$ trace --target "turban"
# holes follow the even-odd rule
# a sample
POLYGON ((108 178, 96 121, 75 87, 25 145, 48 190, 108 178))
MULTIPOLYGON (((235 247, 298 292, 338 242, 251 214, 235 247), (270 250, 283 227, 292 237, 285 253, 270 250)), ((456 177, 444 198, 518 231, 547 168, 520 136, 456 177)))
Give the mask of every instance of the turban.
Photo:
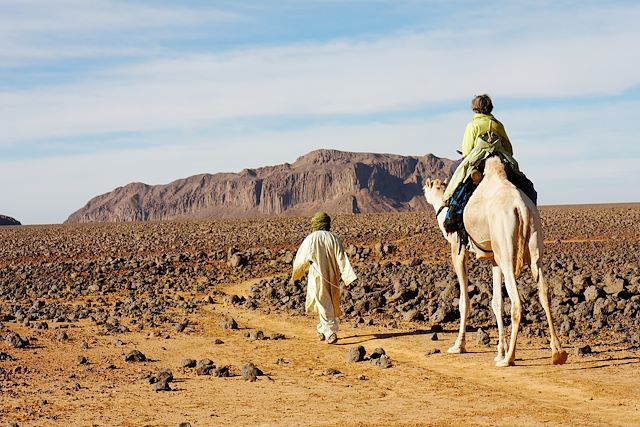
POLYGON ((318 212, 311 218, 311 223, 312 231, 316 231, 320 230, 329 231, 331 224, 331 219, 327 213, 323 212, 318 212))

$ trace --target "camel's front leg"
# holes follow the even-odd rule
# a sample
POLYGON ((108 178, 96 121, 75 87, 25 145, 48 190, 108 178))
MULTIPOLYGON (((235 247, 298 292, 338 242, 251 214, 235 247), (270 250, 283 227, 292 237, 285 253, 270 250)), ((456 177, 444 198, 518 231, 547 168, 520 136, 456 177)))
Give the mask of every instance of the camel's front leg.
POLYGON ((447 350, 450 353, 466 353, 466 326, 469 309, 469 301, 467 287, 468 274, 467 271, 467 252, 465 247, 460 248, 461 243, 458 240, 457 244, 451 244, 451 252, 454 269, 458 279, 460 290, 459 304, 460 320, 460 327, 458 336, 453 346, 447 350))
POLYGON ((507 350, 504 334, 503 309, 502 282, 503 278, 502 271, 494 261, 492 268, 493 280, 493 292, 491 305, 496 319, 498 330, 497 350, 497 354, 494 360, 496 362, 504 359, 506 350, 507 350))

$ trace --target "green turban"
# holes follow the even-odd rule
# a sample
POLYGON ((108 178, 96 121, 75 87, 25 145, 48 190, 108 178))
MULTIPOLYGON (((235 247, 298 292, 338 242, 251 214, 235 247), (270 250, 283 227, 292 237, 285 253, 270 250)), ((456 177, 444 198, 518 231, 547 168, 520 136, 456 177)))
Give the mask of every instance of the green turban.
POLYGON ((331 219, 327 213, 323 212, 318 212, 311 218, 311 223, 312 231, 320 231, 318 230, 330 231, 331 219))

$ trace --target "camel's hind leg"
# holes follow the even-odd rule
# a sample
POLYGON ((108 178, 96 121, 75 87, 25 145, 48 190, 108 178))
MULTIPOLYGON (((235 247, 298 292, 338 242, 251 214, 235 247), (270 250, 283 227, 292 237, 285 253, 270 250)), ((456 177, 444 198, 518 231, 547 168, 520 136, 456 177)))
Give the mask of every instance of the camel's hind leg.
POLYGON ((514 365, 516 346, 522 312, 522 305, 516 283, 516 281, 513 269, 503 269, 502 270, 504 274, 506 288, 511 302, 511 333, 509 345, 507 352, 504 358, 496 363, 496 366, 502 367, 514 365))
POLYGON ((550 337, 550 342, 552 353, 552 364, 557 365, 561 365, 565 363, 568 357, 567 352, 563 350, 560 342, 555 330, 554 323, 550 307, 550 300, 549 289, 545 281, 537 261, 530 266, 535 280, 537 276, 539 298, 542 306, 545 312, 549 327, 550 337))
POLYGON ((506 344, 504 334, 503 307, 502 285, 503 279, 502 271, 500 269, 494 261, 492 268, 493 278, 493 288, 491 305, 496 319, 498 330, 497 355, 494 360, 497 362, 504 359, 506 348, 506 344))
POLYGON ((461 243, 458 240, 457 244, 451 244, 451 252, 454 269, 458 279, 460 290, 459 306, 460 318, 460 327, 458 336, 453 346, 448 349, 449 353, 466 353, 466 327, 469 310, 469 301, 467 287, 468 276, 467 265, 467 252, 464 247, 460 248, 461 243))

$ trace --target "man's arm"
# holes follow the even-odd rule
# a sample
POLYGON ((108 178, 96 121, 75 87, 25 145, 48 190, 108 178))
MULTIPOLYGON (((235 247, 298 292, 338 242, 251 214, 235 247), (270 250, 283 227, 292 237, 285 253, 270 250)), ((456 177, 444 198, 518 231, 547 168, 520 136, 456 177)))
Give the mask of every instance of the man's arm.
POLYGON ((310 240, 308 236, 302 243, 298 250, 294 259, 291 278, 293 281, 300 279, 304 275, 308 268, 310 261, 309 256, 310 240))
POLYGON ((355 280, 357 279, 357 276, 351 265, 349 260, 345 252, 341 241, 338 239, 338 246, 336 249, 336 261, 340 270, 341 274, 341 278, 347 287, 355 280))

